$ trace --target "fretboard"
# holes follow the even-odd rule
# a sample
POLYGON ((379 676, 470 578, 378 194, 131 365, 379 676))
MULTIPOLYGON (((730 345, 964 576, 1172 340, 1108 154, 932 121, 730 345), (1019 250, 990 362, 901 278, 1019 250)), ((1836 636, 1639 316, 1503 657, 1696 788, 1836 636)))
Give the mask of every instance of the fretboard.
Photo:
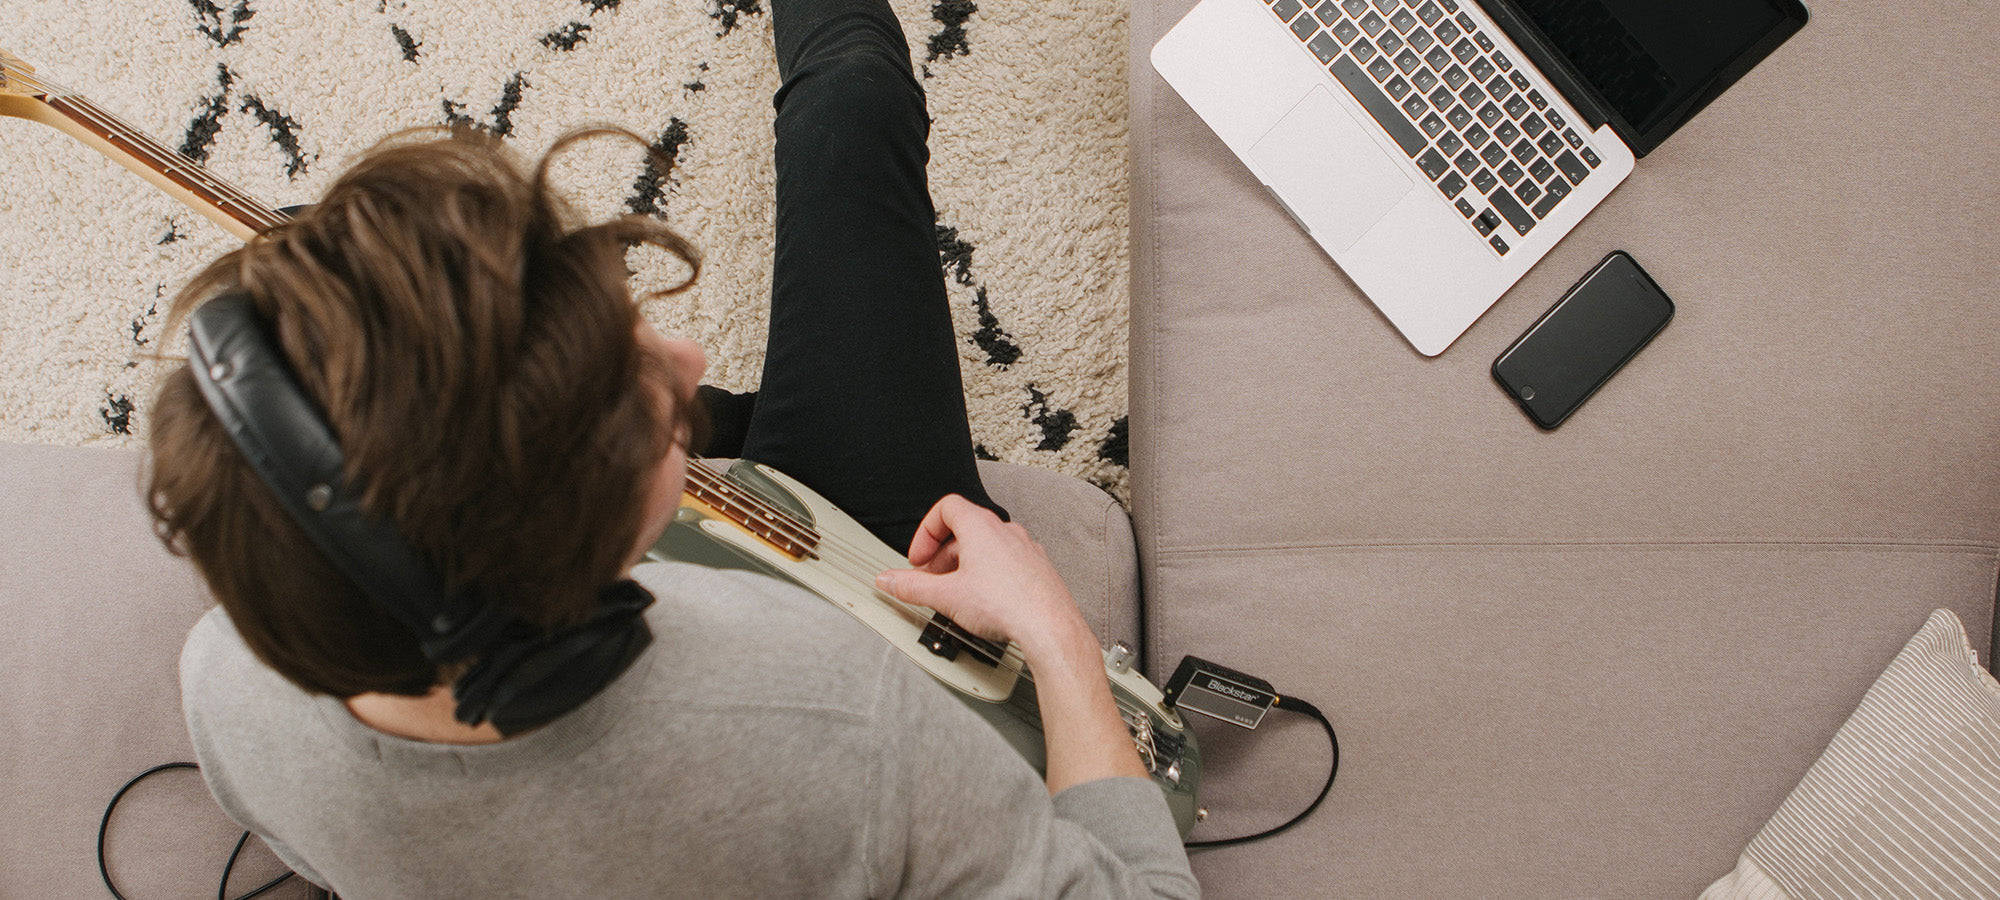
POLYGON ((212 175, 199 164, 142 132, 128 126, 87 99, 74 96, 51 96, 44 99, 49 107, 104 140, 123 153, 193 194, 231 219, 256 232, 267 230, 288 220, 287 216, 264 205, 241 190, 212 175))
POLYGON ((19 59, 0 52, 0 115, 29 119, 58 129, 142 176, 234 234, 247 240, 290 219, 207 171, 202 165, 165 145, 82 96, 38 76, 19 59))
POLYGON ((814 558, 821 537, 815 528, 739 486, 695 459, 689 461, 684 493, 730 521, 795 559, 814 558))

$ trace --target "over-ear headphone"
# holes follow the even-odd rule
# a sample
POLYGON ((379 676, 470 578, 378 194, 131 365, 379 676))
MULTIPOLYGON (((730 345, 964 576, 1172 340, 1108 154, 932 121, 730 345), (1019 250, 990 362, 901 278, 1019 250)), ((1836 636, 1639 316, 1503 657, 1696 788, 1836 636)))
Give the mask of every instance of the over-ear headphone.
POLYGON ((343 451, 324 417, 300 386, 248 294, 233 291, 204 303, 190 318, 190 370, 203 398, 261 480, 332 565, 416 635, 426 658, 439 665, 477 659, 454 686, 456 719, 469 725, 489 721, 505 735, 542 725, 584 703, 624 671, 652 639, 641 612, 654 598, 637 583, 624 579, 600 591, 598 611, 585 623, 554 631, 540 631, 496 606, 463 594, 447 595, 442 582, 392 524, 367 514, 358 503, 359 492, 345 482, 343 451))

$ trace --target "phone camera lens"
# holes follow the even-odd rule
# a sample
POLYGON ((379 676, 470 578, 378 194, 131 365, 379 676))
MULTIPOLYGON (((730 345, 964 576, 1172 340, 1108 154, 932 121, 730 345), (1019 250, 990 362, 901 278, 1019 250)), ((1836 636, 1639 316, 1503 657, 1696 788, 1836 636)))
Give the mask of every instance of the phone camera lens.
POLYGON ((1535 392, 1533 388, 1528 386, 1523 386, 1518 393, 1523 401, 1532 401, 1535 397, 1535 392))

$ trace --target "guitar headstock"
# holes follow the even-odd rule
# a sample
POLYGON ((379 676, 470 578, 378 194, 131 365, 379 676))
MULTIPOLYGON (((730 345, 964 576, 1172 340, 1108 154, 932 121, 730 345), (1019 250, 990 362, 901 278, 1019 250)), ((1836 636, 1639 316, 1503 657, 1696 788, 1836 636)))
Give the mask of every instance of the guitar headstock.
POLYGON ((33 74, 34 68, 24 60, 4 50, 0 50, 0 94, 19 94, 36 93, 23 83, 17 76, 33 74))
POLYGON ((0 49, 0 94, 23 94, 38 95, 42 93, 19 77, 25 75, 33 75, 34 67, 19 57, 0 49))
POLYGON ((34 67, 13 54, 0 49, 0 118, 18 118, 39 122, 71 136, 152 182, 233 234, 247 240, 288 219, 206 172, 199 164, 122 121, 68 89, 34 74, 34 67))

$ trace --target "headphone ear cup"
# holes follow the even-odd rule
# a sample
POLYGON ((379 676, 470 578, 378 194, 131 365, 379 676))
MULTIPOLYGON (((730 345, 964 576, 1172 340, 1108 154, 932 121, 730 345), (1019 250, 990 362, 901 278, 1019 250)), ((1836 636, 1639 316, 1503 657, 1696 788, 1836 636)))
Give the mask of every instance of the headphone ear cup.
POLYGON ((454 686, 457 719, 470 725, 489 720, 504 735, 512 735, 543 725, 583 704, 621 674, 651 642, 651 633, 641 614, 655 599, 645 589, 628 578, 601 590, 597 615, 580 625, 544 633, 525 628, 505 634, 454 686))

